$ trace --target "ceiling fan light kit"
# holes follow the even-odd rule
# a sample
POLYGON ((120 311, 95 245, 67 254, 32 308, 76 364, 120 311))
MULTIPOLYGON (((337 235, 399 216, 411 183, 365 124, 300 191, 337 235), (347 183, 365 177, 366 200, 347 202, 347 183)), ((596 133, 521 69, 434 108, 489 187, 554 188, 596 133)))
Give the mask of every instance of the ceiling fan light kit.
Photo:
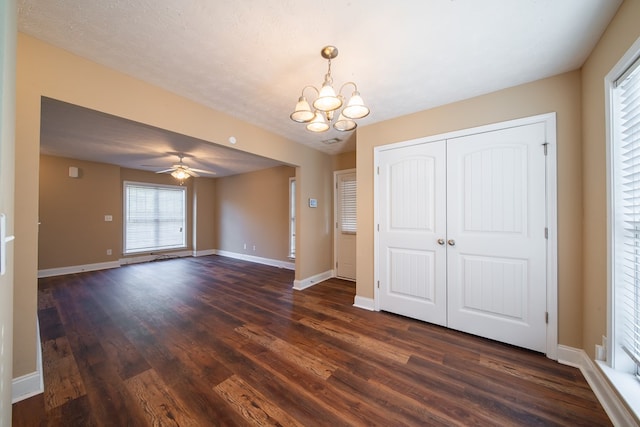
POLYGON ((215 172, 191 168, 183 162, 184 154, 178 154, 179 162, 174 164, 170 168, 162 170, 156 172, 157 174, 166 173, 170 173, 170 175, 178 181, 181 186, 187 178, 192 177, 199 177, 198 172, 206 174, 215 175, 215 172))
POLYGON ((331 74, 331 62, 338 54, 338 49, 334 46, 325 46, 321 51, 321 56, 328 60, 328 71, 325 76, 323 84, 320 90, 310 84, 304 87, 293 112, 289 117, 294 121, 300 123, 306 123, 306 129, 312 132, 323 132, 328 130, 336 112, 344 105, 343 89, 348 85, 352 85, 354 89, 346 105, 338 115, 338 119, 333 124, 334 129, 344 132, 354 130, 357 126, 356 120, 366 117, 370 112, 369 108, 365 105, 355 83, 350 81, 343 84, 337 94, 333 86, 333 80, 331 74), (318 94, 316 98, 310 105, 304 94, 305 90, 311 88, 318 94))

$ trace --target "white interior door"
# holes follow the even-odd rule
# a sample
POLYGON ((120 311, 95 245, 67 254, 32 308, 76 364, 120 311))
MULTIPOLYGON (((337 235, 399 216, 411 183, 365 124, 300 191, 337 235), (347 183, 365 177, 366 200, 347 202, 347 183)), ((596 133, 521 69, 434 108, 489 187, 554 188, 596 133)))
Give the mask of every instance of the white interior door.
POLYGON ((546 233, 545 158, 544 153, 545 123, 528 125, 447 140, 447 218, 448 260, 448 327, 542 352, 546 350, 546 233))
POLYGON ((547 213, 545 144, 547 137, 547 123, 543 121, 496 130, 492 129, 467 136, 380 150, 378 154, 379 171, 376 202, 378 218, 378 308, 466 332, 542 352, 547 352, 547 213))
POLYGON ((379 156, 379 285, 378 301, 380 309, 441 325, 446 325, 446 248, 443 244, 446 236, 446 162, 445 141, 382 151, 379 156))
POLYGON ((10 0, 5 2, 0 2, 0 213, 4 217, 0 222, 0 235, 3 240, 0 244, 0 256, 3 266, 0 276, 0 427, 11 427, 13 337, 13 244, 8 237, 13 234, 14 202, 13 192, 14 182, 15 99, 15 85, 16 45, 17 31, 16 26, 17 18, 15 1, 10 0))
POLYGON ((356 235, 357 229, 356 206, 356 199, 357 195, 356 190, 357 181, 355 172, 336 172, 335 176, 336 186, 336 209, 335 213, 336 221, 335 252, 336 276, 342 278, 352 280, 356 280, 356 235))

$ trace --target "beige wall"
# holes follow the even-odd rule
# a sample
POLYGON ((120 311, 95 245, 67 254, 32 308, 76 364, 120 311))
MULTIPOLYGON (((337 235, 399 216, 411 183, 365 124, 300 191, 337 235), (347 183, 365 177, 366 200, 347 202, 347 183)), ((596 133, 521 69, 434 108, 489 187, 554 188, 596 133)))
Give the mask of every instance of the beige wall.
POLYGON ((343 170, 352 169, 356 168, 356 151, 341 153, 333 156, 333 167, 334 171, 338 171, 343 170))
MULTIPOLYGON (((38 249, 38 268, 42 270, 118 261, 123 256, 123 181, 129 181, 170 185, 177 185, 171 175, 123 168, 112 165, 53 156, 41 155, 40 160, 39 234, 38 249), (70 166, 79 167, 79 178, 70 178, 67 171, 70 166), (111 215, 114 221, 104 222, 104 215, 111 215), (112 249, 112 255, 107 255, 107 249, 112 249)), ((203 215, 195 228, 197 216, 193 214, 193 200, 195 192, 195 180, 189 179, 184 184, 187 189, 187 250, 193 249, 192 239, 200 242, 200 250, 215 250, 213 239, 213 206, 215 190, 212 178, 198 178, 197 195, 200 202, 199 214, 203 215)))
POLYGON ((330 222, 332 160, 329 156, 178 96, 172 93, 84 59, 20 33, 17 50, 16 165, 23 172, 16 184, 16 222, 14 316, 14 378, 36 371, 36 339, 38 236, 38 220, 40 113, 41 96, 44 96, 158 127, 213 143, 227 144, 229 136, 235 136, 237 140, 236 149, 275 159, 283 163, 296 166, 299 200, 315 196, 319 201, 319 209, 298 208, 296 279, 302 279, 331 270, 331 231, 330 222))
POLYGON ((583 339, 584 349, 591 357, 595 357, 595 344, 602 344, 602 336, 606 334, 607 290, 606 187, 605 93, 604 78, 630 47, 640 36, 640 0, 625 0, 596 47, 583 67, 582 81, 583 99, 582 109, 583 121, 583 149, 582 153, 584 200, 583 239, 584 243, 583 256, 584 297, 582 302, 584 307, 583 326, 583 339))
POLYGON ((39 226, 38 269, 46 269, 115 261, 120 258, 122 242, 122 204, 120 196, 120 170, 118 166, 43 155, 40 159, 39 226), (79 178, 70 178, 67 171, 70 166, 79 167, 79 178), (103 217, 108 214, 113 216, 113 222, 105 222, 103 217), (106 255, 106 249, 112 249, 113 253, 110 257, 106 255))
POLYGON ((200 251, 209 251, 216 248, 216 238, 215 231, 217 220, 215 212, 216 179, 200 177, 193 179, 194 203, 195 209, 194 220, 194 226, 197 231, 193 243, 193 249, 196 253, 200 251))
POLYGON ((218 179, 215 184, 216 190, 215 208, 216 228, 216 248, 225 251, 270 259, 290 262, 289 256, 289 178, 295 177, 295 168, 282 166, 218 179))
POLYGON ((581 262, 582 240, 581 121, 580 117, 581 87, 580 71, 575 71, 550 78, 372 125, 361 128, 357 136, 358 206, 357 265, 357 295, 373 299, 374 291, 374 203, 373 190, 374 174, 373 153, 374 147, 397 142, 519 118, 551 112, 557 112, 558 205, 558 217, 559 311, 558 315, 560 343, 582 349, 582 305, 576 301, 582 301, 582 267, 581 262))

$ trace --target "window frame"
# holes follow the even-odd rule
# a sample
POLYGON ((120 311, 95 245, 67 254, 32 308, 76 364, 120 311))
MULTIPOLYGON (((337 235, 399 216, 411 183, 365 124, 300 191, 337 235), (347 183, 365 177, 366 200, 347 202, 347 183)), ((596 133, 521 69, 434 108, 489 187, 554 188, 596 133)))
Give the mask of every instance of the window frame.
POLYGON ((289 230, 289 259, 295 259, 296 255, 296 186, 296 177, 289 177, 289 212, 288 216, 289 230))
POLYGON ((188 188, 184 186, 132 181, 123 181, 123 190, 122 194, 123 208, 123 221, 122 225, 123 241, 123 255, 128 256, 139 254, 158 252, 165 252, 184 249, 188 248, 188 219, 189 215, 188 208, 188 188), (127 189, 129 186, 142 187, 158 189, 164 188, 174 190, 180 190, 183 195, 183 218, 182 225, 183 235, 182 243, 178 245, 159 246, 152 248, 148 248, 132 250, 127 250, 127 222, 128 212, 127 189))
POLYGON ((637 375, 638 368, 623 349, 618 330, 621 316, 617 310, 618 290, 615 279, 617 269, 616 262, 616 234, 616 215, 620 215, 616 212, 616 163, 618 156, 616 145, 618 141, 617 134, 617 117, 613 110, 617 105, 616 83, 640 58, 640 39, 638 39, 605 77, 606 154, 607 158, 606 184, 607 194, 607 322, 606 355, 605 360, 597 360, 596 362, 615 389, 620 394, 637 417, 640 417, 640 402, 637 398, 640 393, 640 379, 637 375))

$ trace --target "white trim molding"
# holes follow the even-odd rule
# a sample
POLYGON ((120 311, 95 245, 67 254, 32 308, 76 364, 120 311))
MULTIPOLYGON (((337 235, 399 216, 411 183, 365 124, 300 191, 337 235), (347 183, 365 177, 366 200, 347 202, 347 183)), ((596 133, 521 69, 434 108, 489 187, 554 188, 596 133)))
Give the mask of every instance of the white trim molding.
POLYGON ((214 249, 208 249, 206 250, 195 250, 192 252, 192 256, 195 257, 207 256, 216 254, 216 250, 214 249))
POLYGON ((583 375, 610 419, 615 426, 639 426, 639 422, 629 411, 618 395, 609 384, 602 372, 583 350, 562 345, 558 345, 557 354, 559 363, 578 368, 583 375))
POLYGON ((36 339, 37 358, 36 363, 36 371, 13 379, 12 382, 12 404, 16 403, 44 392, 43 372, 42 349, 40 339, 39 319, 36 323, 37 330, 36 339))
POLYGON ((85 272, 91 271, 95 271, 120 267, 121 263, 118 261, 114 261, 110 262, 106 262, 72 266, 56 268, 38 270, 38 278, 43 278, 64 275, 85 272))
POLYGON ((273 259, 266 258, 248 255, 244 254, 221 250, 215 250, 213 254, 217 255, 237 259, 256 263, 281 268, 292 270, 295 270, 295 263, 273 259))
POLYGON ((197 257, 214 255, 218 255, 257 263, 291 270, 295 270, 295 263, 284 261, 253 256, 214 249, 206 249, 208 250, 194 251, 187 250, 172 252, 165 252, 154 254, 146 254, 122 258, 118 261, 71 266, 57 268, 38 270, 38 278, 50 277, 91 271, 95 271, 114 268, 118 268, 125 265, 149 262, 175 258, 190 257, 197 257))
MULTIPOLYGON (((550 112, 537 115, 464 129, 402 141, 374 147, 373 158, 374 171, 379 162, 382 151, 396 148, 451 139, 537 123, 544 123, 545 127, 546 149, 546 205, 545 210, 547 222, 548 237, 546 241, 547 258, 546 271, 546 300, 548 320, 546 331, 545 353, 548 358, 556 360, 558 344, 558 279, 557 275, 558 267, 557 251, 558 241, 557 212, 557 146, 556 112, 550 112)), ((379 233, 374 229, 374 283, 381 281, 380 272, 379 233)), ((380 220, 379 191, 380 193, 379 175, 374 175, 373 179, 374 193, 374 224, 379 224, 380 220)), ((378 286, 374 286, 374 310, 380 310, 380 290, 378 286)))
POLYGON ((363 309, 371 311, 376 311, 375 307, 375 303, 374 299, 370 298, 368 298, 356 295, 354 299, 354 301, 353 306, 357 308, 363 309))
POLYGON ((13 379, 12 384, 12 404, 16 403, 39 394, 44 392, 42 372, 37 370, 31 373, 13 379))
POLYGON ((300 280, 294 280, 293 285, 293 290, 303 290, 329 279, 333 277, 332 270, 326 271, 307 278, 300 280))
POLYGON ((147 254, 143 254, 126 257, 120 259, 119 264, 121 265, 125 265, 155 261, 161 261, 161 260, 193 256, 193 251, 189 250, 184 250, 180 251, 168 252, 163 252, 147 254))

